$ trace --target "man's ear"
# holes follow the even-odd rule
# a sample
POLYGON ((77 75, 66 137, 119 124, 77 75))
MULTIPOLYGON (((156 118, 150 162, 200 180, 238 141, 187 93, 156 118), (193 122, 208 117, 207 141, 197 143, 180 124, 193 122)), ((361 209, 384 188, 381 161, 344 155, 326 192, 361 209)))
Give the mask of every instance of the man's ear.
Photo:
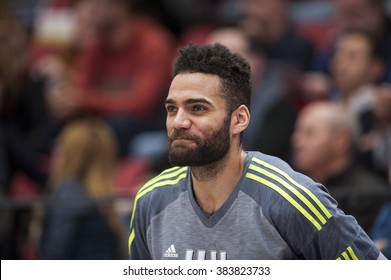
POLYGON ((250 119, 250 113, 248 107, 244 105, 241 105, 232 113, 231 130, 233 134, 239 134, 243 132, 247 127, 249 125, 250 119))

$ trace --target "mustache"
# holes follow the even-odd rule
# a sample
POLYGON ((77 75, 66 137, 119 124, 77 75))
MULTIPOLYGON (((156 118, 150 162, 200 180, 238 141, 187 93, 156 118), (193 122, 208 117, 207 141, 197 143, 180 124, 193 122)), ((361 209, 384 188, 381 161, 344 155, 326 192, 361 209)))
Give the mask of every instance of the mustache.
POLYGON ((196 142, 199 138, 199 137, 193 133, 191 133, 181 130, 173 130, 173 132, 172 133, 168 135, 168 140, 171 142, 177 139, 195 140, 196 142))

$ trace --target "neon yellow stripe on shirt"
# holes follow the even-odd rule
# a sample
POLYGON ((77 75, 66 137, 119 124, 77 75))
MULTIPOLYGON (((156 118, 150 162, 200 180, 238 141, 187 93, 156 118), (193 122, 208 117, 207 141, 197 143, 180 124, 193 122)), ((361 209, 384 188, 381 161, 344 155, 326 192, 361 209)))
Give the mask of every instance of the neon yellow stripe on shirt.
POLYGON ((133 228, 129 237, 128 244, 128 252, 130 255, 130 251, 131 245, 135 237, 135 233, 133 228))
POLYGON ((311 211, 311 212, 315 214, 322 223, 324 225, 326 222, 326 220, 322 215, 307 198, 303 196, 300 192, 285 181, 281 178, 273 174, 268 171, 261 168, 252 164, 251 164, 249 168, 274 180, 278 182, 289 190, 297 196, 311 211))
MULTIPOLYGON (((138 199, 144 195, 149 192, 147 189, 157 183, 167 179, 173 178, 177 176, 183 172, 187 170, 187 167, 178 168, 179 167, 174 167, 164 171, 159 175, 147 182, 138 192, 135 198, 132 214, 130 225, 132 225, 132 223, 136 207, 136 203, 138 199), (169 173, 168 172, 176 170, 177 168, 178 170, 177 171, 169 173)), ((169 181, 165 181, 163 182, 168 182, 169 185, 169 181)))
POLYGON ((174 185, 187 176, 187 172, 186 171, 181 174, 175 179, 173 180, 169 180, 159 181, 154 184, 149 188, 147 188, 138 193, 135 199, 135 202, 146 194, 150 192, 156 188, 165 186, 170 185, 174 185))
POLYGON ((347 253, 346 252, 346 251, 342 253, 342 257, 346 260, 350 260, 350 259, 347 253))
POLYGON ((256 181, 262 184, 263 184, 279 193, 279 194, 289 202, 306 218, 320 231, 322 227, 311 214, 306 211, 300 204, 281 188, 273 183, 258 176, 247 172, 246 177, 248 178, 256 181))
POLYGON ((157 182, 162 180, 172 178, 179 174, 183 171, 187 169, 187 167, 181 167, 183 168, 178 167, 174 167, 164 171, 160 174, 146 183, 138 192, 139 193, 143 191, 145 189, 157 182), (171 172, 175 170, 178 170, 175 172, 171 172), (169 173, 170 172, 172 173, 169 173))
POLYGON ((348 260, 358 260, 357 256, 356 255, 351 247, 352 246, 349 246, 346 251, 344 251, 341 255, 341 257, 339 257, 335 260, 343 260, 341 259, 348 260))
MULTIPOLYGON (((130 223, 130 227, 132 230, 133 235, 135 235, 134 230, 132 227, 136 209, 137 201, 142 197, 153 190, 157 188, 172 185, 174 185, 178 183, 187 176, 187 167, 183 169, 182 170, 183 173, 178 176, 175 179, 171 180, 167 180, 161 181, 159 180, 149 188, 145 188, 137 194, 137 195, 134 202, 134 206, 130 223)), ((129 247, 129 251, 130 253, 130 248, 132 243, 134 239, 134 237, 130 236, 129 238, 129 242, 128 247, 129 247)), ((166 174, 168 175, 172 175, 172 173, 170 174, 166 174)), ((174 177, 174 174, 173 176, 170 177, 174 177)))
POLYGON ((278 168, 263 161, 257 158, 253 157, 252 160, 257 163, 266 167, 278 173, 284 177, 290 182, 305 192, 308 196, 312 198, 312 199, 323 212, 327 218, 328 219, 332 217, 330 213, 319 199, 311 192, 306 188, 301 185, 294 180, 286 173, 278 168))
POLYGON ((358 259, 352 248, 349 246, 347 249, 347 250, 351 256, 353 260, 358 260, 358 259))

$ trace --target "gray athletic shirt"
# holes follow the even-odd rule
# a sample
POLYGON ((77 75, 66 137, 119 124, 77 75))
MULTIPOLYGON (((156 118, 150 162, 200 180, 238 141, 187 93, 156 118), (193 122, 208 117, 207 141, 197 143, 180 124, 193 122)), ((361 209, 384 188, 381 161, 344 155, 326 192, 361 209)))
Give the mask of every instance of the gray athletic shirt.
POLYGON ((244 172, 233 193, 217 212, 207 217, 195 201, 192 186, 190 167, 175 167, 166 170, 145 184, 139 191, 135 198, 130 225, 129 248, 129 259, 229 259, 234 260, 249 259, 376 259, 381 253, 352 216, 345 215, 337 206, 336 202, 323 186, 300 173, 295 172, 289 165, 280 159, 257 152, 248 152, 245 161, 244 172))

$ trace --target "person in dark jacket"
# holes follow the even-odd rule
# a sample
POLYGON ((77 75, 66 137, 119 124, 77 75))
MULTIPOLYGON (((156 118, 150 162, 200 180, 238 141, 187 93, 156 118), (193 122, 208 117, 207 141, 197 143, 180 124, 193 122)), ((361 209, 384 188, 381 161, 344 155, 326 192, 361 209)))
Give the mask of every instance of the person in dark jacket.
POLYGON ((122 259, 121 248, 125 248, 122 243, 122 236, 123 226, 121 219, 114 206, 113 200, 115 195, 111 179, 116 156, 115 138, 106 123, 98 119, 83 119, 72 122, 65 127, 59 137, 54 156, 50 179, 50 184, 53 188, 45 212, 42 228, 42 234, 40 248, 40 258, 45 259, 122 259))

